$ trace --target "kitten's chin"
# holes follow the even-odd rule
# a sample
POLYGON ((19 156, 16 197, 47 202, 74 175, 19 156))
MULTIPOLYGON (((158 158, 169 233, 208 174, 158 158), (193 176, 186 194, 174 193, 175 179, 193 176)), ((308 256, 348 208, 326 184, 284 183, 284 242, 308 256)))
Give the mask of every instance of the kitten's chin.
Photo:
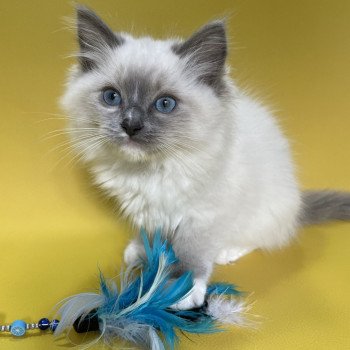
POLYGON ((138 143, 131 140, 127 140, 129 141, 126 141, 121 144, 119 149, 122 156, 127 160, 131 162, 144 162, 149 160, 150 158, 149 152, 143 149, 142 145, 138 144, 138 143))

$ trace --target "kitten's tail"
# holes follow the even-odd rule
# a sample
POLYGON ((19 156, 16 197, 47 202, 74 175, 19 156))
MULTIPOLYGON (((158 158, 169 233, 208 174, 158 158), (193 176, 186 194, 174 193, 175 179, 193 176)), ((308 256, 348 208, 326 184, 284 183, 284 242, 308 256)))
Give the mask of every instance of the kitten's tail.
POLYGON ((315 191, 310 190, 302 192, 303 209, 300 216, 300 222, 302 226, 315 224, 333 220, 350 220, 350 192, 345 192, 326 190, 315 191))

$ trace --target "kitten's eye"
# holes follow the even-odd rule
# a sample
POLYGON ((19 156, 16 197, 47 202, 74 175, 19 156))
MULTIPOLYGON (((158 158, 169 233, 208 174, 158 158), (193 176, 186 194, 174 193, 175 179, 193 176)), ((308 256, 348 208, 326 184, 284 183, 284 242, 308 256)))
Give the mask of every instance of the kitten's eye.
POLYGON ((122 100, 120 94, 115 90, 111 89, 107 89, 103 91, 103 99, 105 103, 111 106, 115 106, 120 105, 122 100))
POLYGON ((176 105, 176 101, 174 98, 167 96, 157 99, 155 103, 155 107, 159 112, 164 113, 169 113, 174 109, 176 105))

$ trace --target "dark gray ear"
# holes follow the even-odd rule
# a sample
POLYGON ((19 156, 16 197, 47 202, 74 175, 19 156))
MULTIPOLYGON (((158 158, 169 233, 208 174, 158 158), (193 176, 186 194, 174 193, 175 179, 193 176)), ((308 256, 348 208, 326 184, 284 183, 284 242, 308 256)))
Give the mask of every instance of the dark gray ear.
POLYGON ((83 71, 87 71, 93 69, 97 64, 98 58, 102 58, 103 55, 107 48, 114 48, 123 43, 123 39, 117 35, 91 10, 84 6, 79 5, 76 9, 77 11, 77 35, 80 48, 79 60, 83 71))
POLYGON ((198 72, 200 80, 210 85, 215 86, 221 78, 224 71, 225 62, 227 54, 227 45, 225 25, 223 21, 214 21, 205 25, 196 32, 188 39, 185 42, 175 45, 173 49, 181 57, 189 57, 188 64, 192 68, 198 72))

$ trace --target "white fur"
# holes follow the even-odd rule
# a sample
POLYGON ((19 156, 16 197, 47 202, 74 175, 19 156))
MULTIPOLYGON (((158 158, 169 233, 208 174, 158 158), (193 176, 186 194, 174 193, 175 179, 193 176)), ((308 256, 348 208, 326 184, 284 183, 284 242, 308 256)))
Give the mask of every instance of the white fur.
MULTIPOLYGON (((177 163, 177 159, 160 160, 159 163, 145 164, 141 167, 133 164, 126 165, 123 159, 118 162, 113 159, 102 159, 103 164, 94 165, 92 169, 96 177, 96 182, 110 194, 118 197, 122 209, 138 228, 144 226, 150 233, 159 227, 163 227, 165 232, 173 232, 181 222, 187 223, 191 220, 192 230, 197 232, 210 227, 215 233, 213 237, 215 250, 226 249, 229 243, 232 247, 263 248, 268 249, 285 246, 295 233, 297 213, 300 207, 300 196, 295 179, 288 145, 268 111, 248 97, 242 95, 232 102, 232 114, 227 116, 235 122, 235 127, 230 136, 233 141, 230 148, 224 148, 208 154, 193 154, 191 158, 182 160, 190 169, 192 165, 205 169, 210 166, 211 177, 198 169, 201 178, 195 178, 182 169, 183 165, 177 163)), ((182 234, 190 234, 186 231, 182 234)))
POLYGON ((177 310, 184 310, 192 308, 201 306, 204 303, 207 286, 206 282, 203 279, 199 278, 195 278, 193 281, 193 288, 189 295, 172 306, 172 308, 176 309, 177 310))
POLYGON ((221 250, 218 256, 216 257, 215 262, 216 264, 223 265, 231 264, 242 257, 243 256, 250 253, 253 250, 249 248, 242 248, 236 247, 234 248, 230 248, 221 250))
MULTIPOLYGON (((185 112, 190 114, 187 129, 194 141, 188 141, 189 148, 175 157, 149 154, 137 145, 123 143, 114 148, 101 145, 87 147, 76 142, 77 149, 90 164, 96 181, 109 195, 117 198, 122 211, 131 221, 137 232, 140 226, 151 232, 160 227, 171 240, 181 259, 188 261, 187 267, 200 271, 200 265, 209 264, 204 273, 198 273, 197 288, 187 301, 182 302, 186 308, 202 303, 206 283, 210 275, 213 261, 224 254, 223 250, 239 248, 247 252, 259 248, 268 249, 279 248, 287 244, 295 234, 301 202, 288 143, 269 110, 239 90, 227 75, 224 79, 230 90, 226 97, 218 98, 211 88, 197 81, 194 73, 186 71, 184 62, 169 49, 173 41, 158 41, 148 38, 135 39, 128 36, 125 44, 108 54, 108 60, 101 61, 101 69, 82 74, 75 70, 71 75, 62 103, 65 109, 75 119, 71 123, 71 127, 90 127, 106 109, 98 101, 99 90, 114 77, 127 77, 129 70, 149 72, 149 79, 157 79, 165 72, 170 86, 182 99, 185 112)), ((136 254, 134 245, 126 250, 126 261, 134 259, 136 254)))

